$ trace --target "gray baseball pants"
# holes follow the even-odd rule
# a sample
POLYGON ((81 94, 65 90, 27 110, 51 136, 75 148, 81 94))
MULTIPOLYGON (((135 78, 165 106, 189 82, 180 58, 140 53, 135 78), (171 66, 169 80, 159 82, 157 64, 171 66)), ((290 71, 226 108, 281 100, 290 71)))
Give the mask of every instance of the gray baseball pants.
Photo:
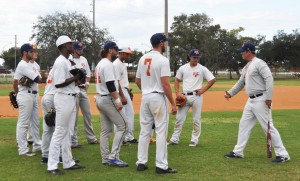
POLYGON ((78 95, 77 96, 76 104, 77 114, 75 122, 74 133, 74 135, 72 135, 72 146, 74 146, 78 145, 78 119, 79 107, 80 107, 83 117, 84 125, 84 129, 85 133, 88 143, 91 143, 97 141, 97 137, 95 135, 92 125, 92 117, 90 109, 90 101, 88 96, 85 90, 84 89, 80 89, 80 91, 78 95))
POLYGON ((119 159, 119 153, 124 139, 128 129, 127 122, 125 114, 124 109, 120 111, 116 109, 114 103, 113 104, 113 99, 110 95, 104 96, 97 95, 96 98, 96 103, 97 107, 100 112, 101 133, 100 134, 100 149, 102 157, 102 163, 107 163, 109 159, 119 159), (115 124, 117 129, 116 129, 113 141, 111 152, 109 150, 109 140, 110 136, 113 132, 113 127, 115 124))

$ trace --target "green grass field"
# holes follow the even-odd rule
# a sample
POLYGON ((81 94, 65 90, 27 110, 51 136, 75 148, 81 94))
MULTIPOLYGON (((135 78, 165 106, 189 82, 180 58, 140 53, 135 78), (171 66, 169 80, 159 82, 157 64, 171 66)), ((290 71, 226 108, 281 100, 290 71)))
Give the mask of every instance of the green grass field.
MULTIPOLYGON (((118 168, 102 166, 100 154, 99 145, 88 145, 83 132, 83 125, 82 116, 79 120, 79 138, 80 142, 84 147, 80 149, 72 149, 73 156, 80 159, 80 164, 86 166, 86 169, 77 171, 65 171, 63 176, 57 176, 51 175, 46 172, 46 165, 40 165, 41 154, 31 158, 18 156, 15 134, 17 118, 0 118, 0 155, 1 159, 0 170, 0 180, 99 180, 129 180, 133 181, 138 180, 148 181, 153 180, 239 180, 300 180, 300 157, 299 153, 300 147, 299 141, 300 123, 300 117, 299 110, 277 110, 273 112, 274 124, 279 131, 285 146, 291 157, 291 162, 276 164, 266 157, 266 138, 259 124, 257 124, 253 130, 248 144, 245 150, 245 159, 230 159, 224 158, 224 154, 232 150, 236 142, 239 120, 242 112, 204 112, 202 115, 202 132, 199 145, 194 148, 188 147, 190 139, 192 126, 192 117, 189 112, 181 137, 180 144, 175 146, 168 146, 168 158, 170 166, 179 170, 178 174, 157 175, 154 173, 155 169, 155 143, 150 145, 148 165, 149 169, 143 172, 137 172, 135 164, 137 157, 137 143, 127 147, 122 146, 121 155, 121 159, 129 163, 129 167, 125 168, 118 168)), ((99 114, 93 117, 93 124, 95 132, 99 138, 99 114)), ((169 126, 169 138, 173 130, 175 116, 171 116, 169 126)), ((138 115, 135 116, 135 136, 138 137, 139 131, 138 115)))

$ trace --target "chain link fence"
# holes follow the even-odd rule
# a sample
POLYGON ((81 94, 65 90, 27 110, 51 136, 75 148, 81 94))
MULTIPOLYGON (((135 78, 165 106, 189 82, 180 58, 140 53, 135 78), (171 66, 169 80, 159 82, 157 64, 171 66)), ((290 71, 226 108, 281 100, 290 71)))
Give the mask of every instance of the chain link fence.
POLYGON ((13 82, 13 74, 0 74, 0 84, 12 84, 13 82))

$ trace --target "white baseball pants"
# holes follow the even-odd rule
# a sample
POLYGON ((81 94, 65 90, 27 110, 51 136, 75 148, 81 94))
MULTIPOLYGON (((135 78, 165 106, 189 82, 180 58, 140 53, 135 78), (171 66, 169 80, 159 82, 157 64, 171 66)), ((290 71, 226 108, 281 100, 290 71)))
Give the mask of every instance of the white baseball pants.
POLYGON ((76 97, 69 95, 60 93, 56 93, 54 97, 54 103, 56 110, 56 123, 55 128, 50 144, 48 162, 48 170, 53 170, 57 168, 59 162, 60 146, 62 150, 63 166, 64 169, 73 166, 75 163, 72 158, 71 145, 71 135, 73 134, 76 114, 76 97))
POLYGON ((179 143, 181 131, 182 131, 183 125, 186 119, 187 114, 190 108, 191 107, 192 107, 193 119, 194 125, 193 123, 193 128, 191 138, 191 142, 198 144, 200 135, 201 133, 201 114, 202 108, 203 96, 189 95, 187 95, 187 104, 184 106, 178 109, 176 117, 176 120, 174 128, 174 132, 170 140, 171 142, 175 143, 179 143))
POLYGON ((146 164, 148 161, 148 151, 152 127, 155 122, 156 140, 156 167, 163 169, 168 169, 167 152, 167 140, 166 142, 168 130, 169 114, 169 109, 167 99, 165 95, 160 93, 151 93, 142 96, 140 112, 140 124, 141 128, 139 137, 138 148, 138 160, 135 164, 146 164))
POLYGON ((42 142, 42 157, 44 157, 48 158, 49 153, 49 149, 50 143, 55 127, 49 127, 46 123, 44 118, 48 111, 53 107, 54 107, 54 94, 45 94, 42 99, 43 117, 43 125, 42 142))
POLYGON ((280 156, 289 157, 289 155, 285 147, 284 146, 279 133, 276 128, 275 128, 273 123, 271 110, 269 110, 269 109, 265 103, 266 97, 265 99, 265 95, 259 97, 251 99, 249 98, 244 108, 244 109, 240 122, 239 127, 237 144, 235 146, 233 152, 240 156, 244 156, 243 150, 245 148, 250 136, 252 128, 254 127, 256 123, 256 119, 257 119, 261 126, 265 134, 267 134, 267 129, 268 119, 270 122, 270 129, 272 141, 272 145, 275 151, 275 156, 280 156))
POLYGON ((132 101, 128 92, 127 89, 123 88, 122 89, 122 90, 127 101, 127 103, 128 104, 124 105, 124 109, 127 120, 128 126, 128 132, 125 137, 125 141, 130 141, 134 139, 134 110, 132 101))
POLYGON ((30 150, 27 146, 27 133, 30 128, 33 140, 33 150, 36 151, 41 149, 41 141, 39 135, 39 131, 38 127, 31 118, 32 118, 32 114, 36 114, 36 110, 37 102, 36 104, 37 98, 35 97, 39 95, 35 94, 28 93, 25 89, 25 91, 18 92, 17 96, 17 100, 19 107, 19 115, 17 124, 16 135, 18 145, 18 149, 19 155, 25 154, 30 150))

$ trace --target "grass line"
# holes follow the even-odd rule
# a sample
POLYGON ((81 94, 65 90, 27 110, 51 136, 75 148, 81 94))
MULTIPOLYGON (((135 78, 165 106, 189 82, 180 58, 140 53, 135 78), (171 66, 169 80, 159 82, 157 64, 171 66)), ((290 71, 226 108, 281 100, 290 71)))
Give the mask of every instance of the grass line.
MULTIPOLYGON (((129 167, 125 168, 120 168, 106 167, 101 165, 101 161, 99 145, 88 145, 83 130, 83 122, 81 116, 79 120, 79 140, 84 148, 72 150, 73 156, 80 159, 80 164, 86 166, 86 170, 74 171, 65 171, 64 175, 60 177, 50 175, 46 173, 46 165, 40 165, 40 154, 31 158, 17 156, 16 137, 15 139, 16 118, 0 118, 0 158, 1 162, 0 167, 0 180, 113 180, 129 180, 133 181, 138 180, 148 181, 157 180, 300 180, 300 157, 299 153, 300 147, 299 141, 300 123, 300 117, 299 110, 275 110, 273 113, 274 124, 280 133, 284 144, 290 155, 292 160, 286 163, 278 164, 271 163, 271 159, 266 158, 266 138, 259 124, 254 127, 249 141, 245 151, 245 159, 227 159, 223 157, 223 154, 231 151, 236 143, 239 122, 242 112, 237 111, 215 112, 202 112, 202 133, 200 139, 200 144, 194 148, 187 147, 190 141, 192 125, 192 115, 189 113, 180 138, 180 145, 168 146, 168 154, 169 165, 179 170, 179 174, 169 175, 157 175, 154 173, 155 169, 155 144, 151 144, 149 148, 149 158, 148 163, 149 169, 143 172, 137 172, 135 164, 137 157, 137 144, 125 147, 123 146, 121 152, 121 159, 129 163, 129 167)), ((93 122, 94 129, 98 138, 100 133, 99 115, 93 115, 93 122)), ((170 138, 174 127, 175 116, 170 116, 169 133, 170 138)), ((138 137, 139 130, 138 115, 135 115, 135 137, 138 137)))

